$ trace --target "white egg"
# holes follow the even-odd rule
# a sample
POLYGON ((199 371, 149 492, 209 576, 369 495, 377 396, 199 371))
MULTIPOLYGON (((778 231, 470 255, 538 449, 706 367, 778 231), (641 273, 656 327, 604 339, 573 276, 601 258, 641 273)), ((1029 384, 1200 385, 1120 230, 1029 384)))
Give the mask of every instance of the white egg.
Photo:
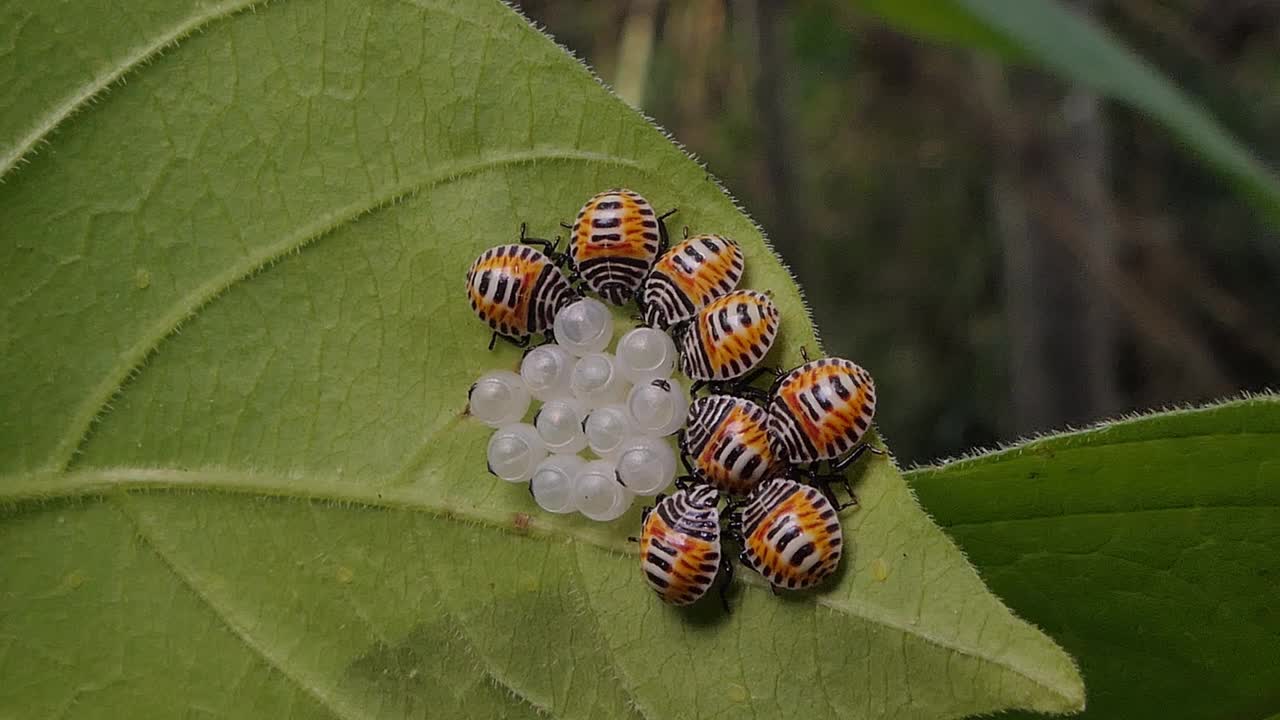
POLYGON ((630 506, 633 495, 618 483, 615 466, 607 461, 599 460, 586 463, 576 477, 576 503, 578 511, 588 518, 599 521, 611 521, 621 516, 630 506))
POLYGON ((566 307, 557 314, 553 322, 553 331, 556 342, 574 355, 582 356, 604 350, 612 339, 613 329, 613 314, 605 304, 593 298, 583 298, 566 307))
POLYGON ((513 423, 500 428, 491 436, 487 450, 487 459, 489 471, 498 477, 509 482, 523 482, 529 480, 538 464, 547 456, 547 450, 536 429, 532 425, 525 423, 513 423))
POLYGON ((637 385, 632 388, 627 399, 628 414, 638 430, 643 434, 658 437, 673 434, 684 425, 688 411, 689 401, 683 386, 677 379, 655 380, 643 385, 637 385))
POLYGON ((548 457, 540 463, 534 471, 530 483, 530 491, 536 503, 542 508, 550 512, 560 514, 576 511, 576 477, 586 463, 580 456, 565 454, 556 454, 548 457))
POLYGON ((581 404, 575 401, 563 399, 551 399, 540 407, 534 420, 534 424, 549 451, 555 453, 576 453, 587 447, 587 440, 584 429, 584 423, 586 412, 581 404))
POLYGON ((613 356, 603 352, 595 352, 579 359, 573 369, 570 384, 571 391, 574 397, 585 405, 593 408, 620 401, 625 397, 628 384, 617 370, 613 356))
POLYGON ((584 429, 589 446, 594 453, 603 458, 613 459, 625 441, 636 435, 637 431, 623 404, 610 404, 596 409, 590 413, 585 422, 584 429))
POLYGON ((520 369, 520 375, 532 396, 543 401, 570 395, 569 384, 572 369, 576 359, 569 351, 559 345, 552 343, 533 348, 523 358, 520 369))
POLYGON ((628 490, 637 495, 650 496, 656 495, 664 490, 674 481, 677 470, 677 462, 676 453, 667 441, 649 437, 637 437, 626 442, 618 453, 617 468, 618 478, 628 490))
POLYGON ((674 342, 666 332, 651 328, 641 327, 628 332, 618 341, 615 351, 618 367, 623 376, 636 385, 644 384, 653 380, 669 378, 673 373, 677 358, 677 350, 674 342))
POLYGON ((530 404, 530 394, 521 376, 509 371, 493 371, 481 376, 471 388, 468 395, 470 415, 495 428, 521 420, 526 413, 530 404))

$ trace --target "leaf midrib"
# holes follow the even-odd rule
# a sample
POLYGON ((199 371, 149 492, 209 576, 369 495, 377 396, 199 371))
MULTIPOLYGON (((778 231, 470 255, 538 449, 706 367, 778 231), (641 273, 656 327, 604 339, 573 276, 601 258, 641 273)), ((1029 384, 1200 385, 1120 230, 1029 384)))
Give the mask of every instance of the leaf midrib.
POLYGON ((234 616, 211 597, 208 592, 195 578, 194 574, 179 566, 176 561, 158 547, 154 540, 128 504, 110 496, 107 500, 129 522, 141 542, 174 577, 205 606, 230 633, 255 655, 340 720, 359 720, 361 715, 329 693, 318 683, 301 675, 256 638, 234 616))
MULTIPOLYGON (((178 561, 156 541, 148 527, 126 501, 119 497, 107 497, 106 501, 112 504, 130 524, 141 541, 157 558, 162 565, 216 617, 219 622, 253 653, 341 720, 360 720, 364 714, 324 688, 324 684, 305 676, 254 636, 237 617, 240 612, 215 599, 200 580, 198 574, 178 561)), ((559 717, 550 708, 536 701, 500 675, 487 659, 477 652, 474 643, 469 637, 463 636, 464 652, 488 678, 505 691, 504 696, 512 697, 534 709, 539 714, 551 717, 559 717)), ((457 616, 445 608, 436 609, 451 619, 451 624, 461 628, 466 627, 457 616)))
MULTIPOLYGON (((285 476, 226 469, 195 469, 157 468, 115 468, 0 476, 0 508, 70 499, 123 497, 132 492, 195 491, 267 497, 416 512, 473 526, 478 524, 507 533, 550 538, 567 538, 618 556, 631 557, 634 546, 616 534, 599 527, 540 522, 538 518, 523 517, 517 530, 516 513, 447 503, 424 492, 422 486, 408 485, 397 479, 369 482, 333 479, 307 473, 285 476)), ((894 618, 891 614, 871 604, 848 602, 829 595, 816 594, 805 597, 815 605, 920 639, 938 648, 1001 667, 1045 689, 1074 706, 1083 701, 1050 678, 993 653, 933 635, 920 626, 894 618)), ((749 574, 740 575, 744 585, 769 593, 767 582, 749 574)))

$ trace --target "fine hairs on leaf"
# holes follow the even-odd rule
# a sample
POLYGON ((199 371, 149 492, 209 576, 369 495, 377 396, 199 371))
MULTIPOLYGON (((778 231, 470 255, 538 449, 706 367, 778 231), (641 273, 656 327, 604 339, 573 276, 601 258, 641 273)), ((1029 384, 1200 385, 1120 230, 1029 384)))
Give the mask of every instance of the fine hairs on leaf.
POLYGON ((1244 402, 1259 401, 1266 403, 1276 401, 1279 397, 1274 391, 1266 390, 1261 392, 1242 391, 1233 397, 1210 403, 1198 405, 1191 403, 1169 404, 1147 410, 1127 412, 1109 420, 1100 420, 1081 428, 1069 427, 1052 432, 1033 433, 1014 442, 1002 443, 990 448, 975 448, 959 456, 939 459, 926 465, 918 464, 908 469, 907 473, 930 472, 973 461, 998 459, 1001 455, 1021 453, 1041 445, 1059 445, 1070 442, 1075 438, 1090 444, 1105 444, 1107 431, 1118 425, 1132 426, 1136 421, 1188 414, 1197 415, 1223 406, 1230 407, 1244 402))
POLYGON ((640 508, 611 525, 539 512, 526 491, 485 473, 486 427, 463 415, 468 387, 483 369, 516 367, 520 351, 502 344, 492 352, 462 293, 464 271, 484 248, 515 240, 521 222, 552 229, 601 189, 626 185, 681 213, 682 224, 737 239, 747 260, 743 286, 773 292, 784 330, 766 363, 788 368, 819 346, 798 289, 755 225, 700 165, 501 2, 274 2, 220 18, 137 67, 121 67, 132 49, 201 14, 203 3, 139 0, 112 23, 55 3, 29 7, 31 32, 65 31, 54 41, 19 45, 2 73, 45 74, 51 88, 0 114, 0 147, 9 147, 108 67, 130 80, 105 88, 0 183, 0 222, 11 241, 0 248, 4 364, 0 368, 0 638, 14 638, 0 693, 0 716, 46 717, 92 702, 101 713, 164 718, 199 712, 227 717, 773 717, 960 717, 1017 708, 1064 714, 1084 707, 1084 687, 1067 653, 991 595, 955 545, 925 515, 888 457, 866 458, 852 472, 862 506, 841 517, 850 546, 838 577, 819 591, 778 597, 741 571, 732 615, 708 603, 683 611, 662 605, 642 582, 632 544, 640 508), (805 681, 779 683, 778 667, 805 681))

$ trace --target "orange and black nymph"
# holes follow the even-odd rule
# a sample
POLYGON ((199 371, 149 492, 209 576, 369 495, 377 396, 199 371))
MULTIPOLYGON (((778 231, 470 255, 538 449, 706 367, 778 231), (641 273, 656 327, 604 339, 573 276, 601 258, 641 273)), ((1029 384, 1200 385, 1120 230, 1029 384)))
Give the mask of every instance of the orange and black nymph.
POLYGON ((713 300, 734 290, 741 279, 745 265, 742 249, 733 240, 719 235, 706 234, 687 238, 670 249, 659 258, 646 280, 639 298, 643 319, 648 326, 663 329, 694 316, 699 310, 713 300))
POLYGON ((767 477, 777 474, 779 467, 772 449, 767 426, 768 414, 764 408, 749 400, 727 395, 713 395, 694 400, 689 409, 685 428, 680 432, 679 443, 682 458, 689 471, 695 478, 731 495, 746 495, 767 477))
POLYGON ((695 388, 707 383, 720 383, 741 378, 757 367, 773 345, 779 326, 779 310, 766 294, 752 290, 738 290, 717 298, 701 309, 695 317, 677 331, 677 345, 681 351, 681 368, 688 377, 696 381, 695 388))
POLYGON ((498 336, 504 336, 518 345, 526 344, 531 334, 544 333, 551 329, 555 314, 578 298, 577 294, 562 271, 547 255, 528 245, 508 244, 491 248, 480 255, 467 271, 466 282, 471 309, 494 331, 489 347, 498 336))
POLYGON ((667 498, 660 498, 655 507, 646 512, 639 542, 641 569, 645 580, 664 602, 679 606, 688 605, 697 601, 712 587, 721 568, 726 566, 721 551, 721 535, 718 491, 706 485, 698 484, 679 490, 667 498))
POLYGON ((819 489, 790 480, 778 478, 762 483, 741 507, 731 512, 729 533, 741 543, 740 561, 759 573, 776 589, 798 590, 815 586, 835 572, 841 559, 843 550, 843 535, 836 508, 819 489))
POLYGON ((568 254, 576 273, 589 289, 611 304, 622 305, 634 298, 653 266, 656 258, 667 246, 667 233, 663 219, 668 215, 658 216, 650 203, 638 193, 625 189, 615 189, 596 194, 582 207, 570 229, 568 254))
POLYGON ((869 447, 862 441, 873 420, 876 407, 875 387, 871 375, 856 363, 840 358, 825 358, 808 362, 784 375, 774 385, 769 406, 769 428, 775 455, 784 462, 795 465, 831 460, 835 471, 843 469, 869 447))

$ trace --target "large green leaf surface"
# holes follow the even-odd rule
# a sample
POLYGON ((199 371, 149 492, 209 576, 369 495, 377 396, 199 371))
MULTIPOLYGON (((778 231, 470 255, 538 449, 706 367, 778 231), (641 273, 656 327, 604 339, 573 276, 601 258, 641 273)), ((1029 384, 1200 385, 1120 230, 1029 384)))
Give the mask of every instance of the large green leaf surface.
POLYGON ((1011 62, 1036 64, 1057 75, 1132 107, 1164 125, 1191 150, 1236 185, 1273 225, 1280 225, 1280 179, 1201 106, 1104 29, 1054 0, 857 0, 861 6, 895 26, 923 37, 989 51, 1011 62))
POLYGON ((1192 411, 1182 411, 1119 422, 1087 431, 1042 439, 1010 450, 909 473, 909 480, 927 509, 956 537, 991 586, 1018 611, 1060 639, 1079 661, 1090 690, 1090 705, 1083 717, 1094 719, 1188 719, 1267 718, 1280 712, 1280 482, 1280 397, 1265 396, 1192 411))
POLYGON ((0 659, 0 717, 473 718, 955 717, 1013 707, 1065 713, 1083 705, 1083 687, 1068 655, 992 597, 952 542, 925 516, 888 459, 866 462, 856 479, 863 505, 843 518, 851 546, 839 580, 823 592, 779 599, 750 577, 737 581, 728 617, 712 602, 689 612, 662 606, 641 582, 632 544, 639 509, 611 526, 539 513, 524 490, 485 473, 486 428, 465 416, 465 390, 483 369, 515 366, 516 349, 484 350, 488 337, 463 300, 462 273, 483 247, 512 240, 521 219, 548 235, 592 193, 615 184, 637 188, 696 230, 725 232, 743 242, 750 286, 773 290, 784 317, 776 363, 792 363, 816 341, 796 287, 752 224, 701 168, 508 8, 496 2, 275 2, 236 13, 237 5, 140 0, 102 15, 77 3, 7 3, 0 12, 0 158, 7 158, 0 197, 0 659))

